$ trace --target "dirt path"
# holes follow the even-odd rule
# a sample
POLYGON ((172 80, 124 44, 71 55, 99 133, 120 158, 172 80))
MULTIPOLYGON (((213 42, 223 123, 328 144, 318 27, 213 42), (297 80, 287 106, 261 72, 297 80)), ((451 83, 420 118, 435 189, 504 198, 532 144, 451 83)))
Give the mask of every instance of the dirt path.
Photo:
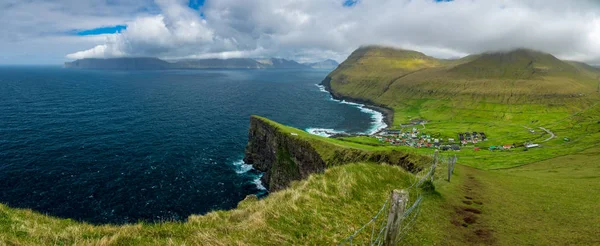
POLYGON ((541 127, 538 127, 542 130, 551 135, 548 139, 542 141, 542 142, 546 142, 556 137, 554 133, 545 128, 541 127))
POLYGON ((465 170, 466 176, 461 188, 462 194, 461 196, 462 204, 454 206, 454 213, 451 222, 454 226, 458 227, 464 242, 470 245, 493 245, 497 242, 494 237, 493 232, 481 219, 484 215, 485 207, 483 200, 483 189, 482 184, 478 181, 474 170, 467 170, 471 168, 462 168, 465 170))

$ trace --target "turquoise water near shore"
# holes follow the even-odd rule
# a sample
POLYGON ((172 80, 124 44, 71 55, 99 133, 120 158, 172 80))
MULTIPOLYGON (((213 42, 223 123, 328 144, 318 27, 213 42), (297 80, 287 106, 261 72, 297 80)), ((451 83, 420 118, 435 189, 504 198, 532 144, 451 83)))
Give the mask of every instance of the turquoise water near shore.
POLYGON ((125 223, 141 221, 185 220, 190 214, 199 214, 218 209, 231 209, 247 195, 266 193, 258 180, 260 174, 241 161, 246 143, 250 115, 257 114, 300 129, 327 129, 352 133, 369 133, 382 126, 382 115, 356 104, 335 101, 317 85, 330 71, 324 70, 187 70, 165 71, 92 71, 63 69, 59 67, 0 67, 0 202, 13 207, 28 208, 51 215, 95 223, 125 223))

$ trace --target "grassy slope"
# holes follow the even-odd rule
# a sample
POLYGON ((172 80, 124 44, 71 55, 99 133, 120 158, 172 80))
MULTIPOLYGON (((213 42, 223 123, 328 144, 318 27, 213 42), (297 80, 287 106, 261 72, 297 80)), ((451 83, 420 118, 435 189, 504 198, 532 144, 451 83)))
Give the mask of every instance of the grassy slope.
POLYGON ((600 147, 595 147, 578 153, 555 158, 514 168, 490 171, 479 170, 465 166, 458 166, 451 182, 443 181, 439 172, 436 187, 437 192, 429 194, 414 229, 403 242, 407 245, 430 245, 435 244, 452 245, 600 245, 600 227, 595 226, 600 223, 600 218, 597 214, 600 190, 600 147))
POLYGON ((219 245, 260 245, 335 244, 349 235, 367 221, 380 207, 388 196, 390 190, 409 186, 415 177, 398 167, 373 164, 350 164, 329 169, 324 174, 314 175, 307 180, 294 183, 291 188, 272 194, 263 200, 249 199, 243 201, 235 210, 214 212, 201 216, 191 216, 186 223, 167 222, 158 224, 140 224, 121 226, 93 226, 68 220, 53 218, 27 210, 13 209, 0 205, 0 242, 11 244, 41 245, 58 244, 119 244, 123 245, 146 244, 184 244, 219 245))
POLYGON ((489 202, 485 206, 488 213, 486 220, 490 227, 494 228, 498 242, 504 245, 531 244, 550 245, 554 244, 587 245, 600 245, 600 227, 596 226, 600 224, 600 216, 598 216, 598 205, 600 201, 600 148, 596 147, 582 152, 510 169, 481 173, 481 181, 485 191, 484 195, 489 202))

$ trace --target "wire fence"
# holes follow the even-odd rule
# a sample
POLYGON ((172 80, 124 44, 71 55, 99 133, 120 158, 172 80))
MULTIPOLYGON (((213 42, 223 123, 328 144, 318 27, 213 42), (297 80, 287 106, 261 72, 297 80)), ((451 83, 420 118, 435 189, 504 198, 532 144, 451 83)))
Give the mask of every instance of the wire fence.
POLYGON ((395 228, 387 228, 389 217, 392 200, 388 198, 372 218, 357 230, 339 243, 339 245, 384 245, 387 230, 397 230, 396 239, 391 243, 394 245, 400 242, 410 231, 413 227, 420 212, 420 208, 423 200, 423 196, 421 188, 428 180, 434 181, 438 165, 447 165, 450 175, 454 168, 454 164, 456 161, 456 156, 439 156, 437 151, 432 155, 433 159, 432 165, 427 170, 421 171, 426 175, 415 178, 409 187, 404 190, 409 190, 414 194, 416 194, 416 198, 412 204, 402 212, 400 224, 395 228))

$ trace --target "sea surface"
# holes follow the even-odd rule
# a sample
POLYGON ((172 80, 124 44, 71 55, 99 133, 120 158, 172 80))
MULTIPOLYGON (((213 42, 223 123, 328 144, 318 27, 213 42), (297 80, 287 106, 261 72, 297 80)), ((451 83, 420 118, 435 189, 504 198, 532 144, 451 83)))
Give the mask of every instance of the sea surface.
POLYGON ((153 222, 185 219, 191 214, 202 214, 213 210, 233 208, 249 194, 267 195, 259 180, 261 174, 242 162, 247 136, 250 115, 257 114, 325 137, 336 132, 370 133, 385 126, 382 115, 361 105, 333 100, 322 87, 316 86, 330 72, 326 70, 184 70, 162 71, 100 71, 70 70, 57 67, 6 67, 0 67, 0 203, 19 208, 30 208, 42 213, 96 224, 107 223, 120 224, 141 221, 153 222))

